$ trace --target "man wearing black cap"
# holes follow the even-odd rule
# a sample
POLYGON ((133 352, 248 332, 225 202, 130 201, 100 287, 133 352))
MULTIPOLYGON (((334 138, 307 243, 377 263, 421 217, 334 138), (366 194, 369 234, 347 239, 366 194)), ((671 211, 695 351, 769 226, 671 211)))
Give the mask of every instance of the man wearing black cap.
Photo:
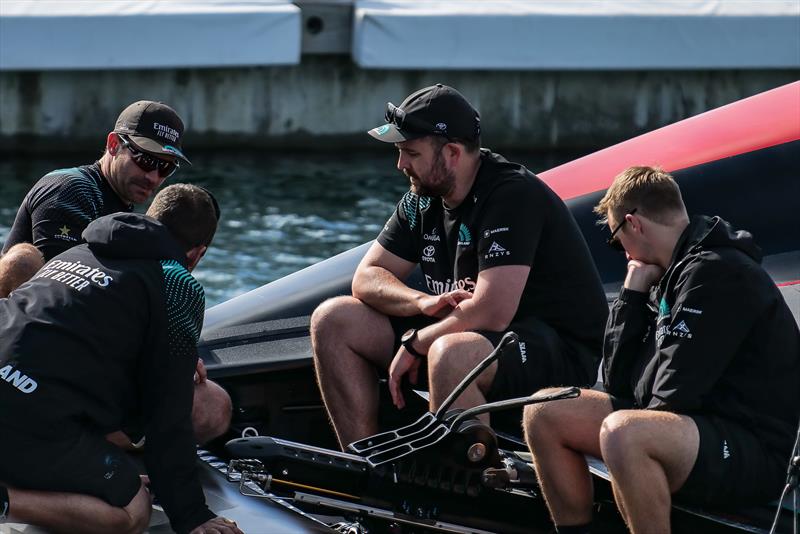
MULTIPOLYGON (((90 165, 53 171, 39 180, 26 196, 18 212, 0 258, 0 289, 2 298, 33 276, 47 261, 82 242, 81 233, 94 220, 107 214, 132 211, 133 205, 145 202, 165 180, 176 172, 182 162, 191 164, 181 150, 184 127, 183 121, 171 107, 159 102, 143 100, 132 103, 121 112, 112 131, 107 136, 106 148, 100 160, 90 165)), ((229 415, 226 411, 231 400, 220 386, 207 380, 202 360, 198 360, 194 419, 197 441, 203 443, 224 432, 229 424, 229 415)), ((108 438, 120 445, 129 446, 128 436, 113 433, 108 438)))
POLYGON ((138 101, 125 108, 118 118, 113 132, 108 133, 105 152, 100 160, 90 165, 53 171, 39 180, 24 198, 3 249, 3 256, 0 260, 0 272, 5 280, 14 280, 17 285, 30 278, 43 263, 30 247, 19 247, 15 254, 6 255, 16 244, 31 243, 41 252, 45 261, 81 242, 81 233, 91 221, 106 214, 132 210, 133 205, 146 201, 162 183, 178 169, 181 162, 190 163, 180 148, 185 125, 172 108, 163 103, 151 101, 138 101))
MULTIPOLYGON (((389 369, 389 391, 397 408, 404 408, 403 377, 416 384, 421 370, 427 368, 431 410, 437 408, 467 372, 488 354, 506 331, 515 331, 521 339, 471 385, 453 406, 462 408, 500 399, 529 395, 544 385, 588 385, 595 380, 608 308, 600 279, 578 226, 560 198, 526 168, 480 147, 480 116, 456 89, 439 84, 414 92, 399 106, 387 104, 386 123, 368 132, 376 139, 395 144, 399 152, 397 168, 407 176, 411 186, 357 269, 352 284, 353 297, 337 297, 322 304, 312 316, 311 330, 317 378, 341 446, 377 432, 378 391, 375 385, 375 369, 389 369), (417 291, 403 283, 419 264, 428 292, 417 291)), ((518 433, 522 413, 518 411, 493 414, 492 424, 518 433)))

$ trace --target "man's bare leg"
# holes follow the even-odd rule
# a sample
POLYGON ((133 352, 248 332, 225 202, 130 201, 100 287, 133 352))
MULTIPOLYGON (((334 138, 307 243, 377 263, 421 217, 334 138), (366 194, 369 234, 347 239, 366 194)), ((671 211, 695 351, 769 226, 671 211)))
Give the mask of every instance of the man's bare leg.
POLYGON ((633 533, 670 533, 671 494, 682 487, 694 466, 699 450, 699 432, 693 420, 689 417, 667 412, 648 410, 623 410, 612 414, 604 420, 600 434, 600 445, 603 458, 611 474, 614 493, 627 524, 633 533))
MULTIPOLYGON (((206 379, 202 382, 195 384, 192 412, 191 416, 193 429, 197 443, 201 445, 225 433, 230 425, 232 413, 232 403, 230 397, 224 389, 214 382, 206 379)), ((136 444, 132 443, 131 438, 121 430, 106 435, 105 439, 123 450, 134 451, 141 450, 146 440, 141 440, 136 444)))
MULTIPOLYGON (((432 344, 428 354, 428 367, 430 398, 430 410, 435 411, 469 372, 492 351, 493 347, 489 341, 480 334, 469 332, 444 335, 432 344)), ((494 362, 469 385, 453 404, 452 408, 468 408, 485 403, 487 394, 494 379, 498 363, 494 362)), ((481 419, 488 424, 489 415, 485 414, 481 419)))
POLYGON ((151 498, 143 482, 138 492, 126 507, 114 507, 102 500, 88 495, 15 489, 8 487, 10 507, 9 522, 27 523, 43 527, 49 531, 69 533, 103 534, 111 532, 123 534, 142 532, 148 526, 151 512, 151 498))
POLYGON ((0 298, 6 298, 12 291, 31 278, 44 264, 44 258, 41 253, 36 247, 29 243, 19 243, 8 250, 0 259, 0 298))
POLYGON ((232 403, 229 395, 222 387, 209 379, 195 384, 194 391, 193 407, 191 416, 194 434, 198 444, 203 444, 225 433, 230 425, 232 413, 232 403))
MULTIPOLYGON (((523 424, 527 443, 533 455, 535 468, 544 496, 554 522, 558 526, 573 526, 589 524, 592 518, 593 487, 584 454, 600 457, 600 445, 599 436, 602 422, 612 411, 612 405, 607 394, 591 390, 581 390, 581 397, 527 406, 524 411, 523 424)), ((555 392, 560 388, 549 388, 541 392, 555 392)))
POLYGON ((379 397, 376 368, 387 369, 393 357, 394 334, 389 319, 357 299, 350 297, 338 297, 324 302, 315 311, 311 319, 311 338, 318 384, 340 445, 344 449, 349 443, 376 433, 378 429, 377 417, 379 397))

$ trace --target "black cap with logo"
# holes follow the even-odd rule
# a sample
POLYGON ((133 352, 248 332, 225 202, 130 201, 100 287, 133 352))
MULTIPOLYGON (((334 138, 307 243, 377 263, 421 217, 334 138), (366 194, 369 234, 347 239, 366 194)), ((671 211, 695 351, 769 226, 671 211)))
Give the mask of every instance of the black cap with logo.
POLYGON ((386 124, 369 130, 369 135, 383 142, 395 143, 432 135, 439 135, 450 139, 477 140, 480 135, 480 115, 458 91, 446 85, 438 84, 418 90, 410 95, 398 107, 388 102, 385 116, 386 124))
POLYGON ((124 109, 117 119, 114 130, 115 133, 125 134, 136 147, 150 154, 174 156, 190 164, 188 160, 181 150, 181 140, 184 130, 183 122, 175 111, 167 105, 160 102, 144 100, 135 102, 124 109))

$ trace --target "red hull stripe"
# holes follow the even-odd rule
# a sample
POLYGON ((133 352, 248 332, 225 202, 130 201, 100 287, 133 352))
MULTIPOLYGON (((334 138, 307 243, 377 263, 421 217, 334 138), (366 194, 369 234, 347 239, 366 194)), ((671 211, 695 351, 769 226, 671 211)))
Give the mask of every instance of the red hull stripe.
POLYGON ((776 284, 778 287, 782 287, 796 285, 800 284, 800 280, 796 280, 792 281, 784 282, 776 284))
POLYGON ((800 139, 800 81, 798 81, 733 103, 675 123, 538 174, 564 200, 606 189, 617 174, 631 165, 658 165, 669 172, 800 139))

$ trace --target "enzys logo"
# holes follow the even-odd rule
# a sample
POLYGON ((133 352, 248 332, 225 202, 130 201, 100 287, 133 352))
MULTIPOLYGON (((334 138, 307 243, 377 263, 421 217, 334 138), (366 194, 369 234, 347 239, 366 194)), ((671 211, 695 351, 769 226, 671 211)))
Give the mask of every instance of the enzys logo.
POLYGON ((495 241, 493 241, 492 244, 484 256, 486 259, 491 258, 503 256, 510 256, 512 253, 500 245, 495 241))

